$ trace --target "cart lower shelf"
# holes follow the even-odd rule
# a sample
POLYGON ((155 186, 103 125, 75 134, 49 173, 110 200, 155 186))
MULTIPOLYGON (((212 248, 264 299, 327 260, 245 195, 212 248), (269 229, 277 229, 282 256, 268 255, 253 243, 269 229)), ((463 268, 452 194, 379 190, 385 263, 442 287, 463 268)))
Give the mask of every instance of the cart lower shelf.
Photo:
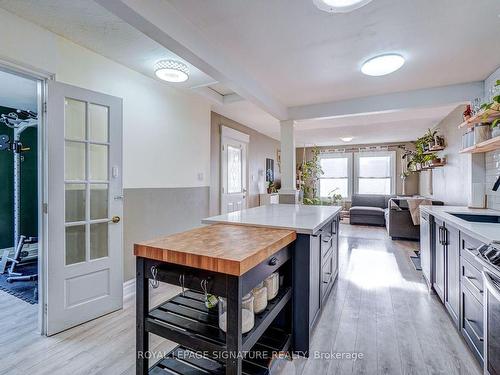
MULTIPOLYGON (((162 359, 155 364, 149 371, 149 375, 165 375, 169 374, 194 375, 205 375, 209 374, 218 375, 225 375, 225 366, 222 359, 216 360, 202 356, 203 353, 196 352, 181 346, 177 346, 162 359)), ((291 336, 280 329, 270 327, 261 338, 247 354, 242 364, 242 375, 269 375, 277 353, 284 353, 290 348, 291 336)))
MULTIPOLYGON (((180 294, 151 310, 146 320, 146 330, 175 342, 185 347, 200 351, 220 352, 226 350, 226 334, 218 327, 218 315, 217 308, 210 310, 204 305, 204 294, 188 290, 184 295, 180 294)), ((255 324, 253 329, 242 336, 242 350, 247 351, 251 349, 271 324, 292 296, 292 290, 288 287, 283 287, 275 298, 269 302, 265 311, 255 316, 255 324)))

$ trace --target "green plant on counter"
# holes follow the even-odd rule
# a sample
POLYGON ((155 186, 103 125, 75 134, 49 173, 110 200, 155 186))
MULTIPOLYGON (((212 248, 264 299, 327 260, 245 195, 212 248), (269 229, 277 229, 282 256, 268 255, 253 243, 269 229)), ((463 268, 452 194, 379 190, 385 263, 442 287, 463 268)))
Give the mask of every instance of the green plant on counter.
POLYGON ((328 195, 331 203, 332 205, 336 205, 342 202, 343 198, 342 194, 341 194, 336 191, 339 191, 339 188, 336 188, 331 191, 330 191, 328 195))
POLYGON ((317 205, 321 204, 321 199, 317 195, 317 189, 320 176, 324 173, 321 168, 319 155, 320 151, 318 147, 314 147, 312 150, 312 156, 310 160, 303 160, 302 164, 299 166, 298 171, 301 177, 300 188, 303 193, 303 203, 307 205, 317 205))

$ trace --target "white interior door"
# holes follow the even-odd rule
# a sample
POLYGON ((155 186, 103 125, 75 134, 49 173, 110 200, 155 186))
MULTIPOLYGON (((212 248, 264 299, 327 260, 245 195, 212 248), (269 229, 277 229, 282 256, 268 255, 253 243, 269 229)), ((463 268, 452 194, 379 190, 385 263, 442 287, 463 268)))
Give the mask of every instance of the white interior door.
POLYGON ((238 211, 246 207, 247 203, 247 177, 246 179, 247 154, 249 139, 248 135, 227 127, 221 126, 221 214, 238 211))
POLYGON ((47 122, 48 240, 46 286, 46 333, 51 335, 121 308, 123 301, 122 217, 122 99, 55 82, 48 81, 47 122))

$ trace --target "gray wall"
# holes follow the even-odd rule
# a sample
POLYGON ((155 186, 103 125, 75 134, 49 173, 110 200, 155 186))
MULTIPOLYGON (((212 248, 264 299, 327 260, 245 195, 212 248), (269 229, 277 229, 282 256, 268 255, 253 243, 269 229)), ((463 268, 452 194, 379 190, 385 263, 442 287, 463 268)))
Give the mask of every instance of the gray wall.
POLYGON ((462 138, 463 130, 458 129, 458 125, 463 121, 462 115, 466 107, 461 105, 454 110, 436 126, 440 134, 444 136, 446 144, 446 149, 439 154, 447 158, 447 165, 443 167, 434 169, 430 171, 421 172, 420 183, 420 190, 422 195, 445 202, 448 205, 454 205, 467 206, 470 187, 470 154, 459 154, 462 146, 462 138))
POLYGON ((184 187, 182 188, 144 188, 124 189, 124 281, 130 280, 135 277, 135 258, 133 254, 133 247, 134 243, 177 232, 188 230, 201 225, 201 219, 208 216, 209 200, 209 187, 198 187, 190 188, 184 187))
POLYGON ((279 168, 276 162, 277 151, 280 147, 280 142, 230 119, 212 111, 211 120, 211 149, 210 172, 211 177, 210 192, 210 215, 217 215, 220 211, 220 134, 221 126, 229 127, 249 135, 250 140, 248 148, 247 178, 248 184, 248 207, 254 207, 259 205, 259 194, 258 187, 259 171, 265 172, 265 165, 266 157, 275 160, 275 179, 280 180, 280 173, 279 168))
MULTIPOLYGON (((342 147, 338 146, 323 146, 318 148, 325 150, 344 149, 353 149, 361 147, 371 147, 382 146, 387 147, 391 151, 396 151, 396 190, 397 194, 402 194, 402 181, 399 177, 402 172, 401 158, 403 151, 396 146, 391 146, 394 144, 383 143, 385 144, 356 145, 347 145, 342 147)), ((406 180, 405 186, 406 188, 405 194, 410 195, 414 195, 419 193, 419 178, 418 174, 411 174, 406 180)), ((296 160, 298 164, 302 163, 304 152, 303 146, 296 149, 296 160)), ((306 159, 310 159, 312 155, 312 147, 306 147, 306 159)), ((409 142, 404 145, 409 148, 413 148, 415 144, 409 142)))

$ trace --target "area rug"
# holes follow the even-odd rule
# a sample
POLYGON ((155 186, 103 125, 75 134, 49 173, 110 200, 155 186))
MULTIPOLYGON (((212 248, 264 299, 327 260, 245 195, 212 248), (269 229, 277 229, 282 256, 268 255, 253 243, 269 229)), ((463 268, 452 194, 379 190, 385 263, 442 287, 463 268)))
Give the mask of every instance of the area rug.
MULTIPOLYGON (((7 270, 4 274, 0 274, 0 289, 22 300, 31 304, 38 304, 38 297, 37 289, 38 281, 26 281, 9 283, 6 281, 8 277, 8 273, 7 270)), ((29 275, 36 274, 38 266, 37 262, 30 262, 32 263, 23 264, 15 267, 15 271, 23 274, 24 275, 29 275)))
POLYGON ((415 270, 420 271, 422 270, 421 263, 420 254, 419 256, 419 251, 415 251, 415 256, 410 256, 410 260, 411 260, 413 265, 415 269, 415 270))

